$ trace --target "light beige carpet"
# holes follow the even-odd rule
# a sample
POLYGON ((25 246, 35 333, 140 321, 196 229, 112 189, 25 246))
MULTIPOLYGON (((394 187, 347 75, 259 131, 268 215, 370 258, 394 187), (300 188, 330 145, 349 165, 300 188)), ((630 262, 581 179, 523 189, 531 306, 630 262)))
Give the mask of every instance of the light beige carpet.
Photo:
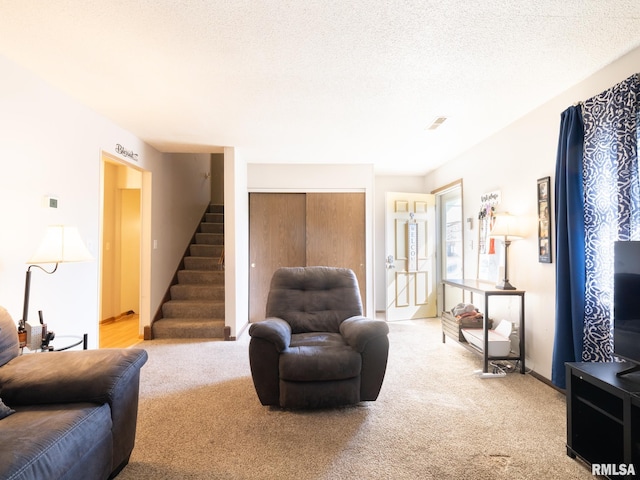
POLYGON ((475 479, 593 479, 589 467, 566 456, 565 396, 529 375, 514 373, 499 379, 479 379, 472 372, 481 367, 481 358, 449 340, 442 344, 439 319, 390 323, 390 354, 386 377, 378 400, 344 408, 320 411, 285 411, 260 405, 250 378, 247 335, 234 342, 212 342, 156 340, 138 344, 149 351, 149 362, 143 367, 137 441, 130 462, 117 479, 475 479))

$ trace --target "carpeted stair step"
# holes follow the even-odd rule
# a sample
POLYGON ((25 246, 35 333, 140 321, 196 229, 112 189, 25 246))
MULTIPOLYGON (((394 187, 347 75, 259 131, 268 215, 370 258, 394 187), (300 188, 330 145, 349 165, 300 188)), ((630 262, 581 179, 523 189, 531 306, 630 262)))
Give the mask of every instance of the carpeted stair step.
POLYGON ((225 298, 225 289, 223 285, 191 285, 177 284, 170 287, 171 300, 201 300, 218 301, 223 302, 225 298))
POLYGON ((225 321, 221 318, 162 318, 153 323, 153 336, 158 339, 181 338, 191 338, 222 339, 224 338, 225 321))
POLYGON ((200 232, 195 235, 196 240, 196 244, 215 245, 224 245, 224 234, 216 233, 204 233, 200 232))
POLYGON ((191 256, 210 257, 220 258, 222 254, 224 249, 223 245, 194 244, 193 244, 189 245, 189 252, 191 256))
POLYGON ((200 228, 201 232, 206 233, 214 233, 223 234, 224 232, 224 224, 222 223, 203 222, 200 224, 200 228))
POLYGON ((214 223, 223 224, 224 222, 224 213, 206 213, 205 216, 205 222, 210 223, 214 223))
POLYGON ((205 257, 187 256, 183 258, 184 264, 186 270, 207 270, 209 271, 222 269, 223 266, 218 258, 214 257, 205 257))
POLYGON ((224 278, 225 272, 222 270, 218 271, 196 270, 178 270, 178 283, 190 285, 196 284, 215 285, 224 285, 224 278))
POLYGON ((225 308, 223 301, 195 300, 169 300, 162 305, 163 318, 224 318, 225 308))

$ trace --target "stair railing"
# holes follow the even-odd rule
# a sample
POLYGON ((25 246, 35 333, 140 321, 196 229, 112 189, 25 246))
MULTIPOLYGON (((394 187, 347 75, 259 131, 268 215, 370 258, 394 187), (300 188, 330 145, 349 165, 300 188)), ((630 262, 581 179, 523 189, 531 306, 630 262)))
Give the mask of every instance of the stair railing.
POLYGON ((218 264, 223 270, 224 268, 224 246, 221 250, 220 256, 218 259, 218 264))

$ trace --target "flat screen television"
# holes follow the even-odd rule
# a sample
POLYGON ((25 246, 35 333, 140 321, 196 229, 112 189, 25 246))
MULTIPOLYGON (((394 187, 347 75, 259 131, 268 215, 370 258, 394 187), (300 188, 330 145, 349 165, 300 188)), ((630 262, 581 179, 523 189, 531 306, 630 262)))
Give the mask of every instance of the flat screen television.
POLYGON ((614 284, 613 297, 614 309, 613 313, 614 325, 613 333, 614 347, 614 355, 633 363, 632 367, 618 373, 618 376, 640 370, 640 241, 619 241, 614 243, 614 284))

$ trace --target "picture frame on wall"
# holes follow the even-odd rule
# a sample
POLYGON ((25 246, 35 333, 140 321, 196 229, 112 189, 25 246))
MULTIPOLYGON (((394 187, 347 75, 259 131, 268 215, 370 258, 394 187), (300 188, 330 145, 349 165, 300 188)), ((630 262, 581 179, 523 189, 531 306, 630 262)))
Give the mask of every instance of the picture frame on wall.
POLYGON ((552 227, 550 177, 549 176, 537 179, 538 231, 538 241, 539 263, 552 263, 552 252, 551 231, 552 227))

